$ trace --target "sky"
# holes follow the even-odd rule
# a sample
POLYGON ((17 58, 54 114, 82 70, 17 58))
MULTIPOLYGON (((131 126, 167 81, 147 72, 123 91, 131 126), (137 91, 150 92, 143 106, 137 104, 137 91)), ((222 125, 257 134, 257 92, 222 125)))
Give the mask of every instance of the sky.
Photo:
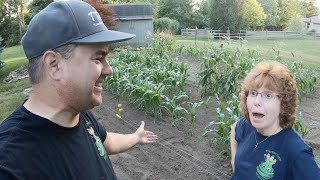
POLYGON ((320 0, 316 0, 316 7, 317 5, 320 9, 320 0))

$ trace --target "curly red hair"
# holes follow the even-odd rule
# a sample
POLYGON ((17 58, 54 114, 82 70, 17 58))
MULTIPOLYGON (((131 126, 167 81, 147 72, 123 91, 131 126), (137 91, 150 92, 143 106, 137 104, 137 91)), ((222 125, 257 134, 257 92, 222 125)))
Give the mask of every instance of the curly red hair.
POLYGON ((280 122, 280 126, 284 129, 291 128, 294 124, 296 117, 296 112, 299 101, 298 98, 298 92, 296 82, 293 75, 288 68, 284 65, 276 61, 262 61, 255 66, 249 73, 245 79, 242 85, 240 93, 240 103, 239 103, 241 111, 250 124, 248 109, 247 108, 247 97, 249 90, 254 89, 258 89, 262 87, 266 88, 275 92, 279 94, 280 102, 280 112, 279 116, 280 122))

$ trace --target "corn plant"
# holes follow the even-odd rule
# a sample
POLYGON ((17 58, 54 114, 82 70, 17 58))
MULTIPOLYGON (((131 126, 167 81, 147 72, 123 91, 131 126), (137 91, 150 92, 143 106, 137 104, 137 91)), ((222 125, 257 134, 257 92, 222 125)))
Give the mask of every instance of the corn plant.
POLYGON ((281 61, 282 58, 280 54, 280 50, 276 50, 276 49, 272 47, 272 50, 276 53, 275 58, 275 60, 280 61, 281 61))
POLYGON ((186 101, 189 97, 185 92, 181 92, 177 95, 175 95, 171 98, 167 97, 169 96, 164 96, 165 101, 164 99, 162 106, 167 112, 171 118, 172 125, 176 126, 180 124, 181 122, 185 120, 185 114, 188 114, 188 111, 183 107, 182 106, 186 101))
POLYGON ((109 59, 111 64, 114 68, 114 72, 113 76, 107 78, 104 84, 107 89, 111 90, 111 92, 121 97, 128 96, 129 102, 139 109, 143 109, 148 113, 156 117, 161 117, 163 109, 167 110, 168 114, 170 114, 172 118, 173 124, 179 124, 183 119, 187 112, 182 105, 187 102, 180 97, 187 96, 184 90, 185 83, 188 68, 186 64, 173 59, 165 53, 161 55, 152 53, 155 51, 149 51, 139 52, 121 51, 109 59), (176 104, 171 104, 174 100, 176 104), (176 97, 175 94, 179 94, 176 97))
POLYGON ((318 79, 314 72, 310 71, 312 70, 307 70, 303 68, 303 64, 302 61, 298 61, 300 62, 293 62, 289 67, 289 68, 294 75, 297 82, 298 90, 299 94, 299 98, 301 99, 310 93, 314 93, 315 92, 318 85, 318 79))
POLYGON ((303 126, 301 122, 302 113, 300 111, 295 121, 294 128, 304 139, 313 129, 314 131, 315 127, 311 125, 303 126))
POLYGON ((243 55, 239 49, 233 53, 220 49, 221 50, 216 50, 214 54, 209 57, 203 57, 200 71, 198 74, 199 83, 202 88, 202 92, 203 96, 216 94, 223 98, 227 98, 231 94, 237 91, 239 84, 239 80, 243 78, 246 73, 252 68, 255 63, 254 53, 249 51, 249 56, 243 55))
POLYGON ((186 54, 190 56, 191 57, 192 57, 196 58, 201 57, 205 55, 207 51, 207 49, 203 48, 201 48, 197 47, 199 48, 191 47, 186 47, 185 50, 186 50, 186 54))
POLYGON ((212 145, 218 144, 218 147, 220 147, 220 153, 229 156, 230 154, 230 133, 232 124, 238 120, 240 118, 241 114, 238 106, 239 102, 239 97, 234 94, 232 94, 231 100, 227 101, 221 101, 219 97, 217 96, 216 96, 219 106, 216 110, 216 120, 212 121, 206 126, 204 131, 201 136, 203 138, 207 136, 210 136, 209 142, 209 146, 214 146, 212 145))
POLYGON ((129 94, 129 102, 133 104, 136 107, 140 109, 144 108, 146 112, 151 114, 155 116, 156 117, 161 117, 161 111, 160 106, 162 101, 161 96, 163 90, 165 86, 162 84, 157 85, 153 84, 147 79, 145 80, 141 80, 140 83, 141 83, 139 86, 135 85, 131 85, 132 89, 132 90, 129 94))
POLYGON ((201 102, 187 102, 188 104, 188 112, 187 110, 189 117, 189 121, 192 127, 193 127, 196 122, 197 118, 197 112, 198 108, 205 102, 199 101, 201 102))

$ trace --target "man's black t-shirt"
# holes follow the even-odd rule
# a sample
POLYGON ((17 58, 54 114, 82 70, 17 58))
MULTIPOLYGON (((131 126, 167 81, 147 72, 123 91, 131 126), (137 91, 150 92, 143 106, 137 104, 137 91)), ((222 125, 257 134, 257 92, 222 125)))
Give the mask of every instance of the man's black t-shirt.
POLYGON ((21 104, 0 126, 0 180, 4 179, 33 180, 37 179, 72 180, 89 180, 105 179, 112 180, 116 178, 111 162, 104 148, 102 143, 105 139, 107 134, 105 129, 100 125, 89 111, 80 113, 80 121, 75 127, 69 128, 63 127, 30 112, 21 104))

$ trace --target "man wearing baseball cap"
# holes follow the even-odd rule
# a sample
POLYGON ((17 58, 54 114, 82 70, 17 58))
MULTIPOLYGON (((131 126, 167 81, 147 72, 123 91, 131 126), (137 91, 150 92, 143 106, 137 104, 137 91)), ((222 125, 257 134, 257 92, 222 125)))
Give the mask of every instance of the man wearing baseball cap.
POLYGON ((112 75, 112 69, 106 58, 109 51, 108 44, 131 39, 134 35, 126 33, 108 30, 102 21, 97 11, 87 3, 76 0, 53 2, 33 17, 21 42, 26 55, 29 61, 28 66, 29 77, 33 90, 29 98, 18 107, 0 126, 0 179, 21 179, 25 180, 46 179, 62 180, 81 179, 85 180, 106 179, 117 179, 108 155, 123 152, 137 144, 152 143, 156 142, 157 136, 152 132, 144 130, 144 122, 142 121, 140 126, 133 134, 122 134, 107 132, 105 128, 97 121, 89 110, 102 103, 102 84, 105 77, 112 75))

